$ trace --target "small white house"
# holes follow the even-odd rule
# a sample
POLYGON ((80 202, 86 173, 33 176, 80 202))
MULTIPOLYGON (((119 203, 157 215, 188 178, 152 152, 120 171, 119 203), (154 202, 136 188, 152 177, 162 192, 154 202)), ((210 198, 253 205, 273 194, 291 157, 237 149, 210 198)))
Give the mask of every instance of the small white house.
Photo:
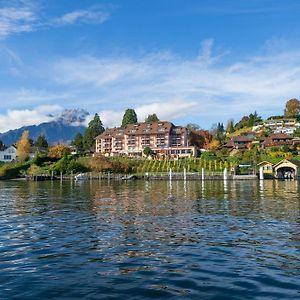
POLYGON ((0 151, 0 161, 3 162, 10 162, 16 160, 17 156, 17 150, 14 146, 10 146, 4 150, 0 151))

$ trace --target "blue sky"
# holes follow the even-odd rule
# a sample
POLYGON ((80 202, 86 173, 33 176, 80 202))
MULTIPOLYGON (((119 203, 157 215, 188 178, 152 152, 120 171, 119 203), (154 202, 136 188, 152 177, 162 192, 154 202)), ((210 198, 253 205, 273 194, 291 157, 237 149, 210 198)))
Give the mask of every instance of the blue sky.
POLYGON ((282 113, 286 101, 291 98, 299 98, 300 86, 300 1, 296 0, 127 0, 120 1, 80 0, 0 0, 0 132, 10 129, 51 119, 48 114, 54 115, 64 108, 84 108, 92 114, 98 112, 106 127, 118 125, 125 109, 130 107, 136 109, 140 122, 149 113, 156 113, 162 119, 183 125, 190 122, 199 124, 204 128, 210 128, 212 124, 220 121, 225 122, 232 116, 236 121, 242 116, 256 110, 264 117, 282 113))

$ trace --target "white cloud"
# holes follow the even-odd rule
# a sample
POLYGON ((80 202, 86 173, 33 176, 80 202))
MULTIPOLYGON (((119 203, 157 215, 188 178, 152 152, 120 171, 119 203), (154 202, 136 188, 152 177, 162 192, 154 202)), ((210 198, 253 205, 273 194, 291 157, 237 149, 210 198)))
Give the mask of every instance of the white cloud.
POLYGON ((102 122, 105 127, 116 127, 120 126, 124 112, 120 111, 104 110, 98 113, 102 122))
MULTIPOLYGON (((150 114, 156 113, 161 120, 169 120, 180 117, 192 112, 197 105, 196 103, 190 102, 186 102, 178 99, 174 101, 167 103, 153 103, 145 105, 133 107, 137 115, 139 122, 144 122, 145 118, 150 114)), ((117 127, 121 125, 122 120, 124 113, 124 111, 103 110, 98 113, 105 127, 117 127)))
MULTIPOLYGON (((160 118, 183 124, 190 122, 197 123, 206 128, 212 124, 232 117, 236 119, 255 110, 264 117, 282 112, 286 101, 291 98, 300 98, 300 48, 294 47, 291 51, 269 52, 264 49, 265 53, 245 59, 236 59, 233 53, 226 51, 216 51, 212 40, 207 40, 202 43, 200 54, 193 57, 181 57, 171 52, 153 53, 137 57, 123 56, 95 57, 86 55, 77 57, 62 58, 40 65, 31 67, 38 70, 37 83, 44 89, 39 91, 27 89, 16 90, 9 95, 0 92, 0 99, 6 99, 1 104, 2 108, 17 107, 29 107, 50 103, 60 103, 67 107, 81 107, 86 109, 91 113, 100 111, 100 116, 105 126, 116 126, 120 124, 125 108, 134 108, 138 114, 139 120, 143 121, 147 114, 156 113, 160 118), (43 86, 41 80, 48 84, 43 86)), ((35 71, 27 72, 24 66, 26 74, 35 74, 35 71)))
POLYGON ((70 25, 76 23, 89 23, 100 24, 106 21, 110 18, 110 13, 101 9, 89 8, 91 9, 82 10, 78 10, 67 13, 60 17, 53 20, 52 23, 58 25, 70 25))
POLYGON ((161 115, 169 119, 181 119, 188 116, 201 119, 214 118, 218 120, 231 117, 238 117, 256 110, 261 114, 280 113, 287 99, 300 96, 300 50, 296 49, 287 52, 273 53, 268 53, 242 60, 234 59, 232 63, 225 63, 224 55, 229 55, 229 51, 223 51, 214 55, 212 40, 207 40, 202 45, 202 52, 196 58, 183 58, 171 54, 165 55, 153 54, 133 59, 128 57, 114 57, 102 58, 87 56, 63 59, 54 64, 52 71, 56 82, 65 86, 72 86, 72 89, 80 93, 87 90, 97 96, 99 105, 116 107, 115 111, 129 107, 135 107, 143 118, 148 109, 153 108, 152 112, 159 114, 164 111, 169 113, 161 115), (181 107, 180 104, 192 104, 192 110, 187 107, 181 107))
POLYGON ((31 7, 23 5, 20 1, 19 7, 6 7, 0 8, 0 38, 4 38, 12 34, 24 32, 28 32, 33 30, 35 26, 34 25, 37 20, 37 17, 34 10, 31 7))
POLYGON ((171 102, 154 103, 141 106, 136 108, 135 110, 140 121, 144 121, 145 118, 150 114, 156 113, 161 120, 169 120, 182 117, 192 113, 195 108, 197 107, 197 103, 195 102, 189 102, 183 99, 177 99, 171 102))
POLYGON ((28 109, 20 110, 8 110, 5 115, 0 115, 0 131, 2 133, 11 129, 29 125, 36 125, 44 122, 48 122, 54 119, 53 115, 57 114, 58 112, 62 111, 62 107, 58 105, 48 105, 44 106, 40 106, 32 110, 28 109))
POLYGON ((21 0, 13 0, 0 7, 0 39, 4 39, 11 35, 19 33, 29 32, 54 27, 58 27, 68 25, 72 25, 76 23, 95 24, 102 24, 110 18, 110 13, 108 9, 96 7, 93 7, 85 9, 68 12, 61 16, 46 19, 42 13, 42 6, 38 5, 39 1, 33 1, 29 0, 25 1, 21 0))

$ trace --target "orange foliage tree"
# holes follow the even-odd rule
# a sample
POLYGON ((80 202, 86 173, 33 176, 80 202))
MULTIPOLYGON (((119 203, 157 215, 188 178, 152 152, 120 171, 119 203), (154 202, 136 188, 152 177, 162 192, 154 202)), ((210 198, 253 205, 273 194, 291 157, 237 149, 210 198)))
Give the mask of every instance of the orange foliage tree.
POLYGON ((25 158, 28 158, 30 151, 30 150, 29 131, 23 131, 22 135, 20 139, 16 144, 17 148, 17 152, 18 160, 23 161, 27 159, 25 158))
POLYGON ((297 99, 293 98, 293 99, 288 100, 285 107, 284 114, 287 117, 292 117, 296 116, 300 114, 300 101, 297 99))
POLYGON ((52 146, 51 146, 48 151, 48 155, 50 158, 54 158, 59 159, 63 157, 65 153, 66 154, 70 154, 71 152, 70 148, 68 146, 60 144, 52 146))

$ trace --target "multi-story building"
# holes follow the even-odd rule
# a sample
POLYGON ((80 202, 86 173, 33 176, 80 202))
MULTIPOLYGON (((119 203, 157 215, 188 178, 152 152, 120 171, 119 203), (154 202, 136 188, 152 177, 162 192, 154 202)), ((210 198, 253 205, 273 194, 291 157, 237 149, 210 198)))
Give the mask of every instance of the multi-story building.
POLYGON ((294 118, 280 118, 276 119, 277 118, 273 119, 267 120, 258 125, 253 126, 253 131, 257 131, 263 128, 267 128, 271 130, 274 133, 282 133, 289 134, 293 135, 294 131, 300 128, 300 123, 294 118))
POLYGON ((293 127, 297 124, 296 119, 292 118, 281 118, 279 119, 272 119, 264 121, 263 124, 266 127, 274 128, 283 127, 293 127))
POLYGON ((293 143, 293 137, 287 134, 283 133, 274 133, 265 139, 262 144, 264 148, 273 147, 278 147, 286 145, 292 145, 293 143))
POLYGON ((144 148, 149 147, 155 153, 159 155, 165 155, 173 157, 190 156, 196 156, 196 151, 195 147, 188 147, 188 133, 185 127, 176 126, 170 122, 160 122, 131 124, 123 128, 110 128, 108 129, 96 138, 96 152, 109 156, 125 155, 132 156, 142 156, 144 148))
POLYGON ((245 136, 242 136, 238 135, 240 136, 235 136, 233 137, 229 140, 227 142, 224 146, 227 148, 231 149, 235 149, 244 150, 250 149, 250 148, 252 144, 252 139, 249 138, 245 136))

